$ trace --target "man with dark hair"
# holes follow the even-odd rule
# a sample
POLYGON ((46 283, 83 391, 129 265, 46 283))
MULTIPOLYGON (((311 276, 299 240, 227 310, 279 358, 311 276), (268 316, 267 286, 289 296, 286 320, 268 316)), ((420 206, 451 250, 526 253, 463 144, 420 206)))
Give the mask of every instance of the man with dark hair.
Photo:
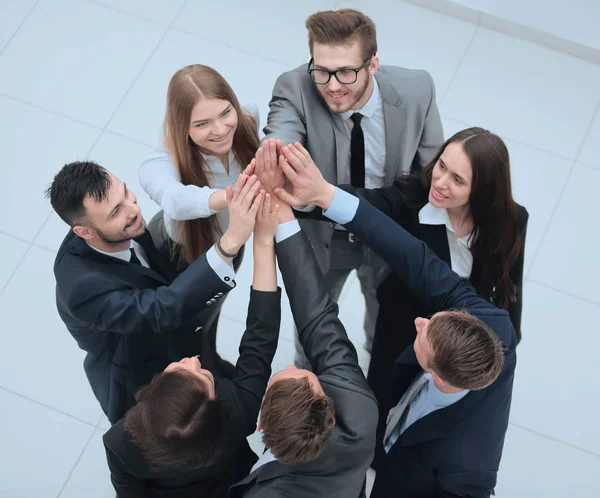
POLYGON ((262 403, 258 429, 267 448, 248 477, 230 489, 230 497, 296 497, 353 498, 364 495, 366 473, 373 457, 378 413, 376 400, 370 390, 358 361, 357 353, 337 315, 338 307, 330 298, 323 277, 308 239, 302 232, 289 206, 282 206, 280 213, 281 229, 292 235, 276 245, 277 258, 302 346, 310 363, 310 369, 299 369, 291 365, 271 378, 262 403))
POLYGON ((328 183, 302 145, 298 143, 280 148, 283 156, 279 163, 292 185, 292 194, 280 188, 274 191, 283 201, 293 205, 312 203, 321 208, 325 216, 347 227, 382 257, 420 300, 436 312, 431 319, 416 318, 417 339, 396 360, 392 381, 392 395, 395 405, 389 412, 383 443, 386 455, 377 473, 371 497, 488 497, 493 494, 509 416, 516 359, 516 334, 507 311, 497 308, 478 295, 470 283, 456 274, 429 249, 425 243, 416 239, 391 219, 368 203, 328 183))
POLYGON ((257 206, 255 197, 260 186, 255 176, 241 175, 230 202, 231 224, 218 243, 176 278, 171 264, 159 255, 147 231, 135 195, 116 177, 93 161, 67 163, 55 177, 47 193, 56 212, 71 228, 58 251, 54 267, 58 313, 82 350, 86 351, 84 369, 96 397, 111 423, 116 423, 135 402, 134 395, 138 388, 150 382, 153 375, 161 371, 172 361, 202 353, 202 327, 213 319, 211 306, 235 286, 235 275, 231 265, 232 259, 252 233, 257 206))
MULTIPOLYGON (((355 187, 379 188, 391 185, 397 177, 410 170, 418 170, 430 162, 443 142, 442 126, 436 102, 433 80, 428 72, 378 64, 376 27, 372 20, 360 11, 349 9, 317 12, 306 20, 311 61, 283 74, 275 82, 265 133, 266 138, 281 139, 285 144, 299 142, 307 148, 327 180, 334 185, 351 183, 355 187)), ((351 271, 356 270, 366 305, 364 324, 366 338, 365 347, 370 353, 378 311, 377 288, 389 272, 388 266, 362 242, 340 225, 331 222, 303 219, 299 221, 311 241, 332 298, 336 303, 351 271)), ((297 342, 296 347, 296 365, 306 368, 307 362, 297 342)), ((300 209, 307 211, 315 206, 307 206, 300 209)))

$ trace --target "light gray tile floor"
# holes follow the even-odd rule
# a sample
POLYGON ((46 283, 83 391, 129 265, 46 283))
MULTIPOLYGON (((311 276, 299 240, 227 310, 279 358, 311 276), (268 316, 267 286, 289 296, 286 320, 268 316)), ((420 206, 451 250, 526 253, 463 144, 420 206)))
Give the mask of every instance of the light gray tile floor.
MULTIPOLYGON (((594 151, 600 137, 600 67, 397 0, 228 1, 209 5, 193 1, 139 0, 0 0, 0 145, 4 154, 0 187, 0 241, 3 257, 0 266, 0 315, 3 319, 0 359, 0 456, 0 497, 113 497, 100 437, 109 426, 89 388, 82 367, 83 355, 60 321, 54 305, 53 255, 67 230, 42 195, 45 188, 63 163, 88 157, 104 164, 134 188, 147 220, 158 210, 137 185, 138 161, 159 141, 167 85, 173 71, 189 63, 203 63, 215 67, 228 79, 242 102, 252 100, 258 105, 264 125, 272 85, 279 74, 308 60, 304 20, 313 11, 343 6, 361 8, 378 23, 381 62, 428 69, 434 77, 446 134, 477 124, 501 134, 511 151, 515 198, 530 210, 526 257, 523 332, 511 419, 497 490, 498 498, 596 496, 600 465, 600 434, 596 418, 600 410, 597 394, 600 296, 598 289, 600 228, 595 200, 600 182, 600 160, 594 151)), ((245 319, 252 272, 251 255, 247 255, 238 277, 238 286, 225 302, 217 345, 224 356, 234 362, 245 319)), ((361 327, 364 305, 355 276, 351 276, 342 295, 340 315, 360 353, 362 367, 368 364, 361 327)), ((292 317, 284 299, 281 338, 272 369, 279 370, 293 361, 292 317)), ((252 446, 260 449, 260 441, 253 435, 252 446)))

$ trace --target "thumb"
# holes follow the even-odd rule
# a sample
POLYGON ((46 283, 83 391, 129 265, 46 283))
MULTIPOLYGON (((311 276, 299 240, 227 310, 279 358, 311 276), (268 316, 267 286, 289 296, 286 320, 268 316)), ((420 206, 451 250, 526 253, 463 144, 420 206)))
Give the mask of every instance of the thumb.
POLYGON ((274 189, 274 194, 283 202, 290 206, 293 206, 302 204, 297 197, 293 196, 283 189, 278 187, 274 189))
POLYGON ((225 196, 226 202, 229 206, 232 201, 233 197, 233 191, 230 186, 226 187, 225 196))

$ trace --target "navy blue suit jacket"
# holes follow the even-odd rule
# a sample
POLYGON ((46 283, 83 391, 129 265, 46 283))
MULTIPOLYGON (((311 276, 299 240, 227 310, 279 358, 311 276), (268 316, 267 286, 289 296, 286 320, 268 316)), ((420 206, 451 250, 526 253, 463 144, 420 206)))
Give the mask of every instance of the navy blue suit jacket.
MULTIPOLYGON (((433 412, 422 418, 406 429, 388 453, 382 470, 378 471, 372 497, 488 497, 493 494, 506 431, 508 424, 516 359, 516 334, 507 311, 498 309, 477 294, 471 284, 457 275, 422 241, 414 237, 398 224, 361 198, 356 216, 346 227, 384 259, 417 297, 431 309, 438 311, 453 309, 465 310, 487 324, 498 336, 506 348, 503 368, 495 383, 484 389, 471 392, 453 405, 433 412)), ((393 377, 394 404, 398 402, 413 380, 422 370, 416 359, 414 350, 411 345, 395 362, 393 377)))
POLYGON ((87 355, 84 361, 84 369, 96 397, 109 420, 114 424, 135 404, 134 394, 137 390, 151 381, 154 374, 162 372, 170 362, 201 353, 202 327, 212 315, 212 305, 232 289, 210 267, 204 254, 178 277, 169 262, 161 257, 147 232, 136 240, 144 249, 150 261, 151 269, 102 254, 90 247, 71 231, 65 238, 55 259, 56 295, 58 312, 70 332, 87 355))

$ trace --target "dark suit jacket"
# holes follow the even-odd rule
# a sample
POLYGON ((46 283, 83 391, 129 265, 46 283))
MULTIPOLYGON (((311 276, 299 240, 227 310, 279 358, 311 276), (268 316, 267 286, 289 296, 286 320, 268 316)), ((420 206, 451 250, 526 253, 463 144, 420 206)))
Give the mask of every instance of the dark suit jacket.
MULTIPOLYGON (((489 497, 494 488, 508 422, 516 357, 516 334, 507 311, 498 309, 479 296, 468 281, 459 277, 423 242, 410 235, 405 229, 362 199, 354 219, 345 226, 367 244, 385 260, 418 298, 433 310, 462 309, 481 319, 496 333, 506 348, 503 368, 495 383, 484 389, 471 392, 453 405, 433 412, 409 426, 396 442, 387 456, 382 469, 378 470, 371 497, 432 497, 489 497)), ((393 399, 397 403, 417 375, 423 371, 416 360, 412 345, 397 359, 393 376, 393 399)))
POLYGON ((116 423, 135 402, 134 395, 138 388, 150 382, 153 375, 161 371, 172 361, 201 353, 202 328, 211 312, 211 307, 232 288, 220 279, 208 264, 205 256, 200 257, 177 279, 171 265, 160 257, 147 233, 137 239, 149 257, 151 269, 102 254, 89 246, 71 231, 62 243, 55 260, 56 294, 58 312, 70 332, 87 355, 84 361, 84 369, 96 397, 111 423, 116 423))
POLYGON ((245 332, 240 344, 240 352, 233 381, 223 378, 215 378, 217 396, 226 406, 230 415, 229 420, 222 422, 227 424, 229 432, 229 442, 223 453, 214 464, 209 467, 186 471, 175 469, 156 471, 150 469, 146 461, 124 430, 122 420, 114 426, 103 436, 113 484, 120 498, 211 498, 226 497, 228 488, 247 475, 257 459, 248 444, 246 437, 255 432, 257 418, 261 403, 271 372, 271 365, 277 346, 281 314, 280 309, 280 292, 259 292, 252 289, 245 332))
POLYGON ((299 333, 299 339, 325 393, 334 403, 336 422, 331 439, 325 451, 318 459, 302 465, 290 466, 274 461, 260 467, 230 490, 230 497, 306 497, 347 498, 358 497, 362 490, 367 470, 373 456, 378 411, 375 399, 370 391, 358 362, 357 354, 337 316, 338 308, 330 299, 321 273, 306 235, 301 232, 276 245, 279 264, 294 317, 299 333))
MULTIPOLYGON (((373 205, 393 219, 413 235, 426 242, 438 257, 450 265, 450 253, 445 226, 441 225, 428 225, 420 224, 418 216, 418 210, 408 207, 405 201, 400 188, 395 186, 379 189, 356 189, 350 186, 342 186, 345 190, 363 197, 373 205)), ((519 340, 521 336, 520 330, 522 310, 522 289, 525 245, 528 216, 528 212, 523 206, 517 205, 517 222, 521 243, 520 251, 510 271, 510 277, 517 290, 517 300, 509 305, 508 311, 519 340)), ((394 292, 398 279, 393 274, 384 285, 390 289, 389 294, 394 292)), ((469 280, 475 288, 479 288, 479 281, 469 280)))

